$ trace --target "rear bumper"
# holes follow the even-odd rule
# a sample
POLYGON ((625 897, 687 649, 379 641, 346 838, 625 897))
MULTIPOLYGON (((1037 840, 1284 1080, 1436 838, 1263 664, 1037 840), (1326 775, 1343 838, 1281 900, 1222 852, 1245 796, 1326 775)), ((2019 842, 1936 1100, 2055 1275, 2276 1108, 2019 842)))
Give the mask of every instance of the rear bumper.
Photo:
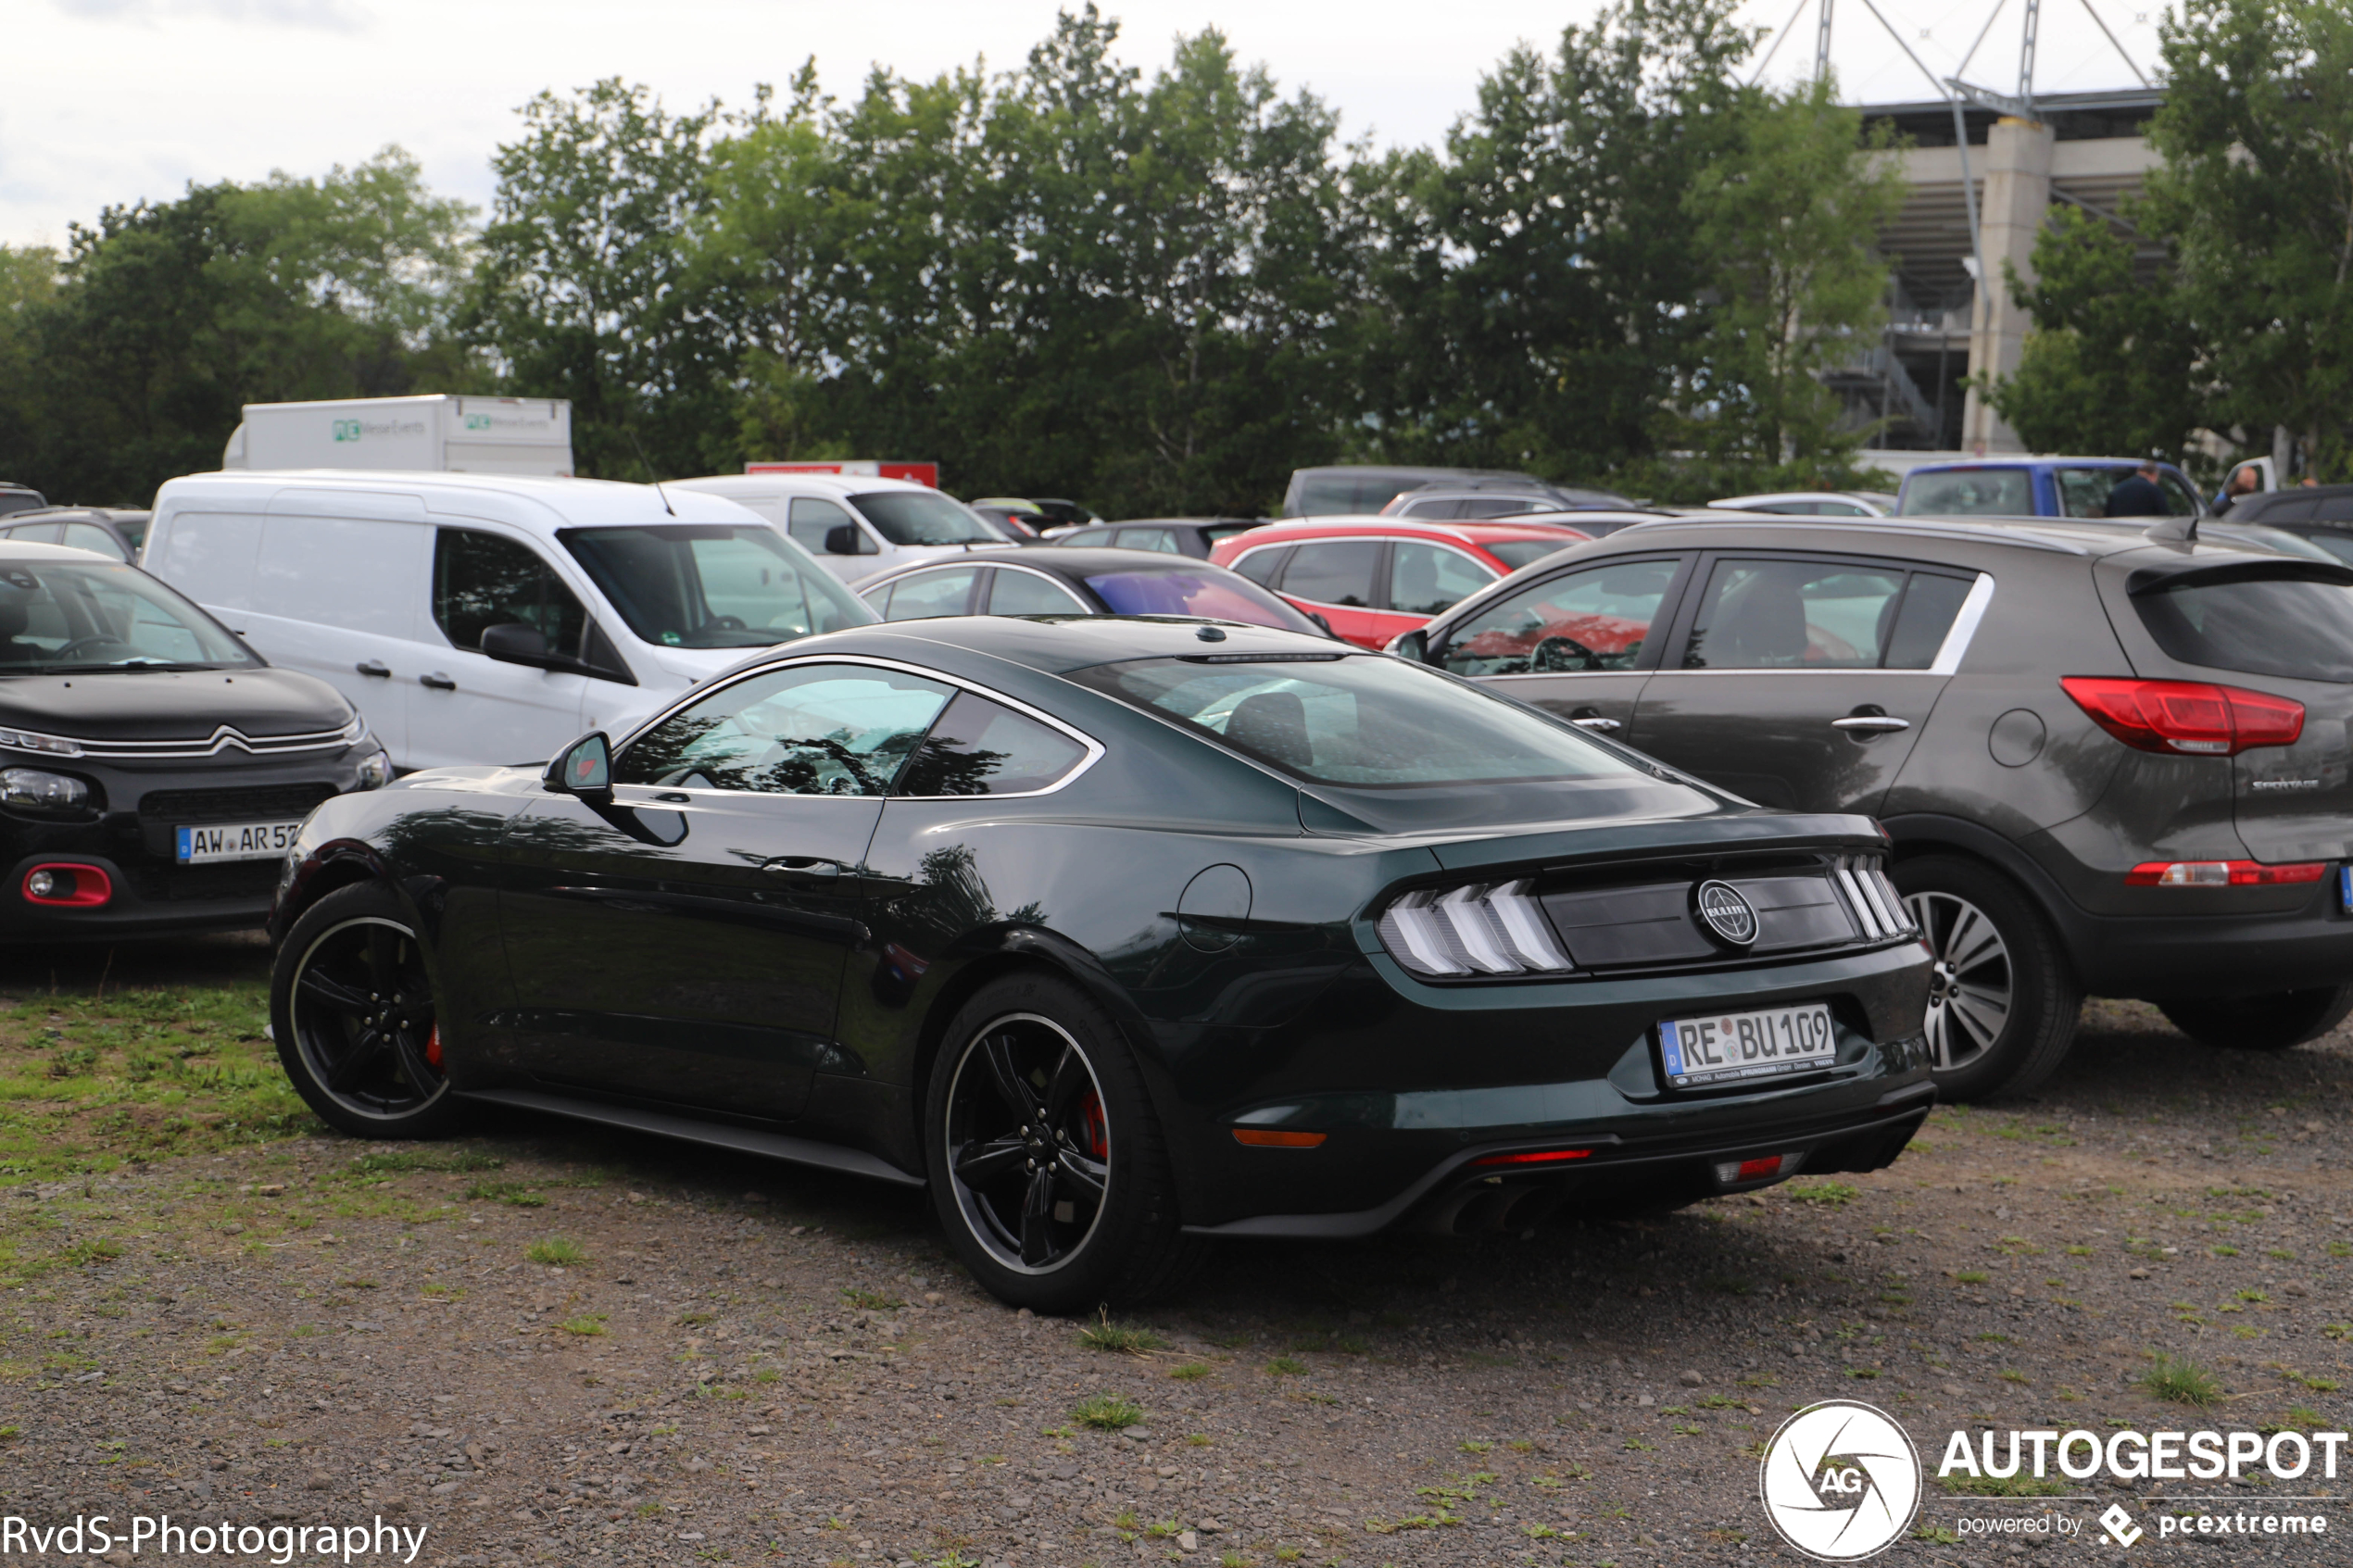
POLYGON ((2252 996, 2287 990, 2316 989, 2353 984, 2353 920, 2338 910, 2335 875, 2321 883, 2305 907, 2283 913, 2120 918, 2070 909, 2065 935, 2083 986, 2094 995, 2145 997, 2252 996))
POLYGON ((1877 1171, 1894 1161, 1934 1106, 1933 1085, 1915 1081, 1886 1093, 1864 1112, 1731 1134, 1630 1143, 1608 1134, 1546 1138, 1535 1147, 1592 1146, 1591 1157, 1550 1171, 1494 1170, 1476 1163, 1486 1157, 1529 1149, 1530 1139, 1470 1147, 1442 1160, 1390 1201, 1371 1209, 1332 1213, 1260 1215, 1222 1224, 1186 1226, 1190 1234, 1228 1238, 1345 1239, 1368 1236, 1393 1226, 1445 1233, 1518 1230, 1581 1203, 1635 1200, 1668 1204, 1769 1185, 1792 1174, 1877 1171), (1720 1181, 1717 1167, 1758 1156, 1799 1156, 1768 1181, 1720 1181))

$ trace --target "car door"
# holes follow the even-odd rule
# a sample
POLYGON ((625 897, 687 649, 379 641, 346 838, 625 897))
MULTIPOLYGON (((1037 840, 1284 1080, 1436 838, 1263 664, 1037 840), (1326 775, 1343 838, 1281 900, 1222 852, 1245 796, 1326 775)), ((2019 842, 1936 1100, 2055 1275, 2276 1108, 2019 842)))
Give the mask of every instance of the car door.
POLYGON ((584 604, 531 543, 486 528, 444 526, 434 530, 430 615, 441 642, 421 671, 399 671, 394 683, 406 692, 409 707, 406 767, 543 761, 580 733, 591 677, 575 669, 542 669, 494 660, 480 650, 482 633, 492 625, 521 623, 540 631, 552 653, 585 661, 597 638, 584 604))
POLYGON ((1669 763, 1763 805, 1811 810, 1874 811, 1906 758, 1958 659, 1945 643, 1979 580, 1972 572, 1895 561, 1761 552, 1708 552, 1677 620, 1668 655, 1643 688, 1625 740, 1669 763))
POLYGON ((1429 650, 1430 661, 1590 729, 1624 739, 1642 692, 1661 654, 1657 633, 1670 622, 1692 558, 1686 552, 1612 558, 1549 574, 1473 608, 1429 650))
POLYGON ((1300 543, 1281 568, 1280 579, 1270 586, 1303 611, 1323 616, 1336 635, 1356 645, 1378 650, 1390 635, 1382 631, 1383 618, 1375 611, 1378 575, 1386 542, 1378 539, 1321 539, 1300 543))
POLYGON ((232 614, 228 622, 271 662, 324 680, 350 700, 401 767, 419 766, 409 741, 409 694, 436 652, 422 640, 431 634, 422 625, 433 532, 416 497, 288 489, 271 499, 255 561, 251 611, 232 614), (363 515, 380 509, 411 511, 413 517, 363 515))
POLYGON ((505 835, 510 877, 501 893, 502 927, 517 986, 516 1051, 534 1075, 551 1084, 786 1122, 800 1112, 812 1074, 833 1056, 842 966, 862 936, 861 875, 865 853, 894 777, 954 693, 944 682, 843 660, 784 665, 726 684, 648 728, 616 759, 610 802, 553 794, 535 801, 505 835))

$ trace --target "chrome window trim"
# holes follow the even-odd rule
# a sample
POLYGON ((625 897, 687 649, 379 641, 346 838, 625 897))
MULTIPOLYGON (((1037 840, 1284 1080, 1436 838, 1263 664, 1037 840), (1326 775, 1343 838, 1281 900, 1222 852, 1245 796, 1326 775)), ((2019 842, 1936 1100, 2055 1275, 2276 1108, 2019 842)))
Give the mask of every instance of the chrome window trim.
POLYGON ((619 753, 673 715, 711 696, 748 680, 796 667, 832 664, 884 669, 946 684, 998 704, 1054 729, 1084 747, 1087 755, 1059 780, 1040 789, 980 796, 919 796, 887 793, 881 797, 805 795, 672 785, 627 784, 616 788, 656 789, 735 800, 747 798, 837 799, 855 801, 934 800, 975 801, 1033 798, 1060 792, 1089 771, 1107 750, 1100 741, 1051 713, 966 678, 902 660, 840 654, 817 654, 763 664, 743 671, 719 684, 696 687, 627 734, 614 751, 619 753))

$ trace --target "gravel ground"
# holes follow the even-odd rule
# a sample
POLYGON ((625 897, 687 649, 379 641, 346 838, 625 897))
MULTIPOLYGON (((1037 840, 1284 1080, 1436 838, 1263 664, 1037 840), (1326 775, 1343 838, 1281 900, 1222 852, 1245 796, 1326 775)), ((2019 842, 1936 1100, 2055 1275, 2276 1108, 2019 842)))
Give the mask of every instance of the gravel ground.
MULTIPOLYGON (((1655 1223, 1560 1226, 1527 1237, 1227 1248, 1184 1298, 1082 1336, 1083 1324, 1008 1312, 971 1286, 914 1197, 675 1145, 503 1116, 464 1141, 419 1148, 312 1135, 0 1189, 0 1243, 69 1245, 81 1261, 0 1294, 0 1493, 41 1527, 82 1514, 426 1526, 421 1563, 1000 1563, 1051 1568, 1170 1558, 1232 1564, 1710 1563, 1789 1561, 1755 1500, 1758 1445, 1791 1410, 1825 1397, 1866 1398, 1906 1424, 1931 1466, 1955 1426, 2346 1426, 2353 1035, 2273 1058, 2202 1050, 2140 1005, 2099 1002, 2057 1079, 2031 1102, 1940 1112, 1897 1167, 1704 1205, 1655 1223), (2189 1357, 2220 1380, 2223 1401, 2205 1417, 2141 1389, 2156 1352, 2189 1357)), ((2308 1563, 2347 1558, 2329 1545, 2145 1540, 2133 1557, 2193 1562, 2225 1551, 2308 1563)), ((1931 1481, 1923 1531, 1978 1515, 2104 1506, 1943 1496, 1931 1481)), ((2031 1549, 1917 1538, 1888 1561, 1967 1562, 2031 1549)), ((113 982, 173 983, 172 959, 117 956, 113 982)))

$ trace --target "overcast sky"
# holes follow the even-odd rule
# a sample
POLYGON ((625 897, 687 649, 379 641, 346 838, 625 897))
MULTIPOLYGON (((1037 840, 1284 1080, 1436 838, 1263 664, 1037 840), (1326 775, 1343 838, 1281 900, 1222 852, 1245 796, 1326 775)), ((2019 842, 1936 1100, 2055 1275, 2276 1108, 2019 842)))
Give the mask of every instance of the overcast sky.
MULTIPOLYGON (((679 107, 714 96, 741 105, 758 81, 780 82, 813 54, 830 92, 851 94, 873 62, 924 77, 984 56, 992 69, 1014 67, 1052 26, 1058 0, 572 0, 556 6, 509 0, 0 0, 9 65, 0 100, 0 243, 62 243, 68 223, 111 203, 175 197, 192 181, 258 180, 275 169, 313 175, 396 142, 419 156, 434 188, 487 206, 490 148, 513 133, 515 107, 543 87, 565 89, 614 74, 650 83, 679 107)), ((1598 0, 1112 0, 1126 58, 1149 69, 1165 60, 1172 37, 1215 25, 1246 60, 1265 63, 1286 89, 1307 86, 1341 109, 1346 135, 1371 133, 1382 144, 1431 144, 1473 103, 1478 75, 1516 42, 1552 46, 1565 23, 1591 16, 1598 0)), ((1924 98, 1928 86, 1873 19, 1871 3, 1940 75, 1958 62, 1994 11, 1994 0, 1838 0, 1835 56, 1848 98, 1869 102, 1924 98)), ((2131 84, 2133 75, 2088 19, 2094 6, 2145 71, 2155 57, 2158 0, 2045 0, 2037 90, 2057 93, 2131 84)), ((1811 69, 1817 0, 1748 0, 1751 19, 1776 30, 1799 18, 1770 64, 1774 78, 1811 69)), ((2016 89, 2020 0, 2007 0, 1968 75, 1987 87, 2016 89)))

